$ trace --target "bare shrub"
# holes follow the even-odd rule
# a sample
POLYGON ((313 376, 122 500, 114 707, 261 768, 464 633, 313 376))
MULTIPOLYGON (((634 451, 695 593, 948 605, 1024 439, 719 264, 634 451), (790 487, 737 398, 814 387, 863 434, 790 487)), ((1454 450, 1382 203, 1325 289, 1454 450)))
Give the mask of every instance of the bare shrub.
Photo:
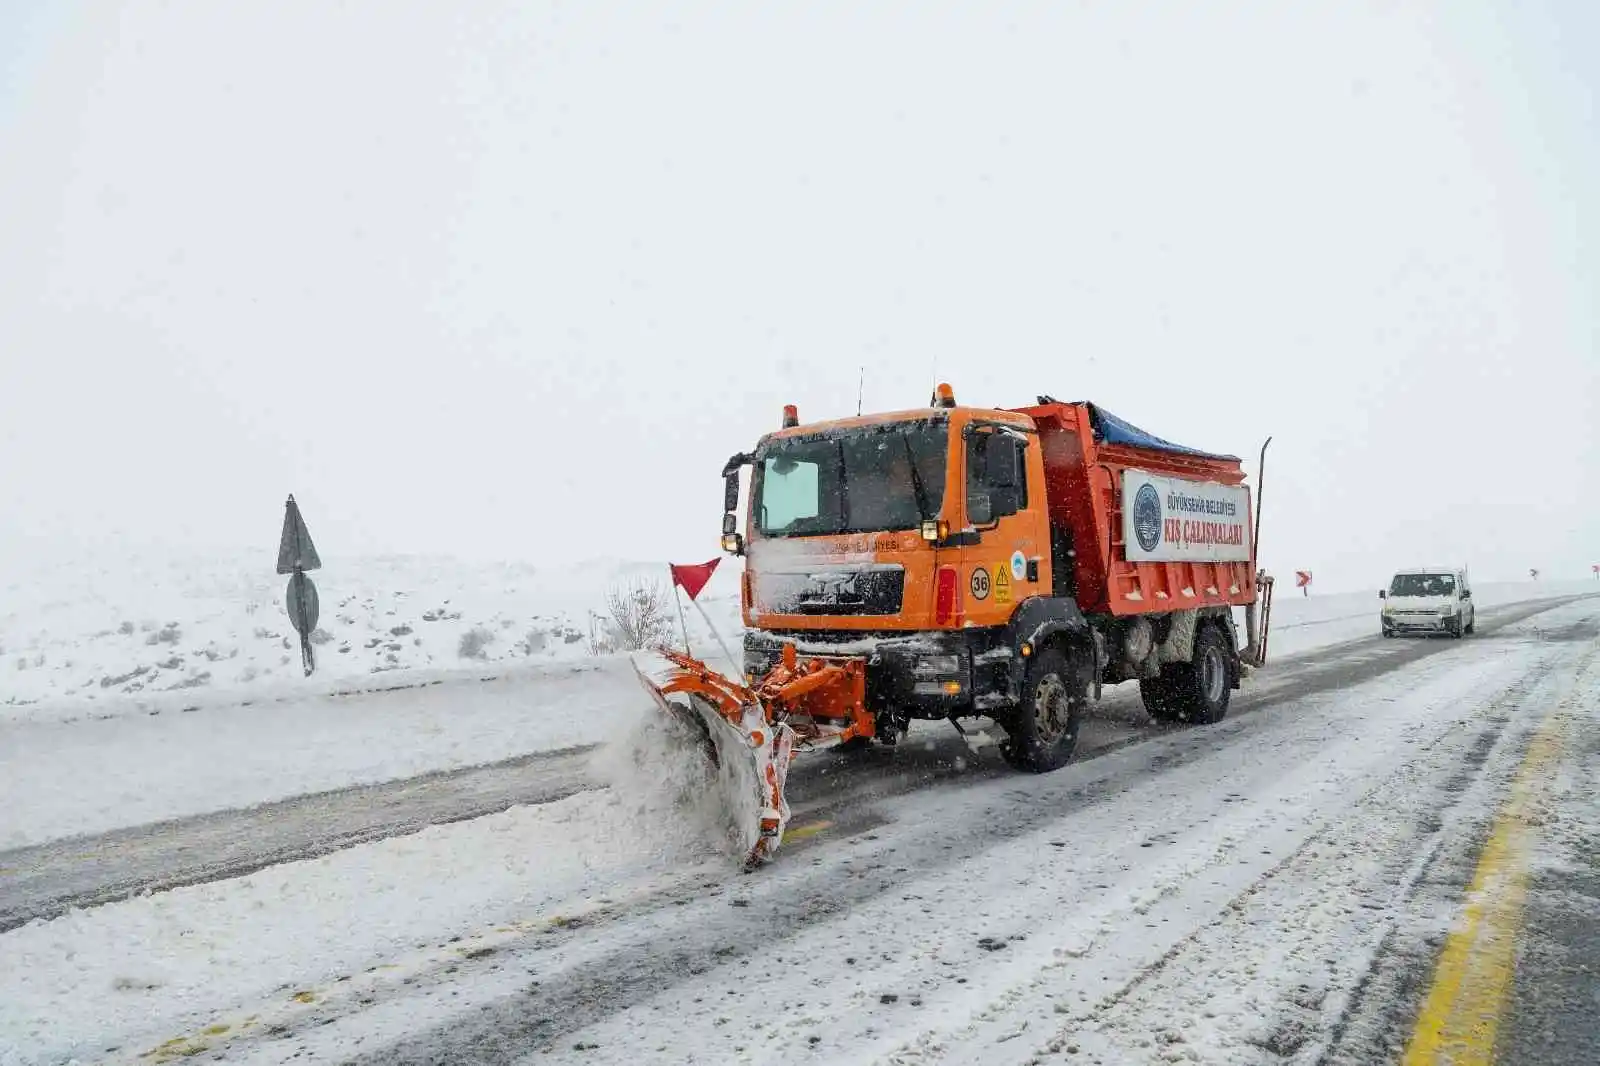
POLYGON ((621 649, 631 651, 665 646, 670 639, 672 630, 672 611, 670 595, 661 583, 645 579, 636 579, 630 582, 613 585, 607 592, 606 608, 615 645, 621 649))
POLYGON ((543 652, 548 644, 548 634, 544 631, 534 627, 528 631, 524 643, 525 654, 530 656, 543 652))
POLYGON ((486 628, 481 626, 475 626, 462 634, 458 647, 458 653, 461 658, 470 658, 481 659, 486 658, 486 647, 495 640, 494 634, 486 628))

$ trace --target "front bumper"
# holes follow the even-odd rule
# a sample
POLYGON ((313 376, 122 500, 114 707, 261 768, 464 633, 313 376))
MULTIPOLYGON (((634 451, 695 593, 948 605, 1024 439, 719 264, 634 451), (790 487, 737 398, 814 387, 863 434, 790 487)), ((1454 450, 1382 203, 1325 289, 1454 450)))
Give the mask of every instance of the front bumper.
POLYGON ((1385 629, 1396 633, 1407 632, 1442 633, 1449 631, 1461 616, 1457 614, 1441 614, 1434 612, 1396 612, 1383 616, 1382 623, 1385 629))
POLYGON ((779 661, 785 643, 793 643, 800 658, 866 659, 867 707, 876 714, 890 713, 905 718, 943 718, 970 712, 975 698, 974 673, 974 639, 970 631, 953 632, 879 636, 842 633, 790 633, 746 632, 744 644, 744 666, 748 681, 756 682, 779 661))

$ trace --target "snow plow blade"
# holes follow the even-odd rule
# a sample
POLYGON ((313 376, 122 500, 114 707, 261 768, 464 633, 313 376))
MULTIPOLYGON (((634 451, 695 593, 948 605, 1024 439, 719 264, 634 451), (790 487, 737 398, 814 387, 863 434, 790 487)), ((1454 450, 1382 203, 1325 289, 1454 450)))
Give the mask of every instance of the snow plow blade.
POLYGON ((634 658, 635 671, 662 711, 687 726, 698 739, 748 869, 769 860, 780 845, 790 814, 784 791, 789 763, 797 750, 810 750, 873 734, 873 718, 865 709, 865 662, 859 659, 799 659, 789 644, 779 664, 753 688, 724 675, 688 655, 669 650, 641 653, 634 658))

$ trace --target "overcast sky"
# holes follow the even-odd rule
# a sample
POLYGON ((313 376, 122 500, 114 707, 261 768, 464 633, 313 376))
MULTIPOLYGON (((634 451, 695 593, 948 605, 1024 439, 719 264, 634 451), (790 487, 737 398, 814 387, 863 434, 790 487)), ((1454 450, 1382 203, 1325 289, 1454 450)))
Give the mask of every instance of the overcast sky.
POLYGON ((551 562, 603 555, 691 559, 716 553, 723 460, 775 425, 786 401, 809 419, 854 413, 860 366, 868 409, 922 406, 937 376, 968 402, 1015 407, 1041 393, 1092 399, 1163 437, 1252 456, 1270 433, 1263 562, 1314 569, 1325 588, 1375 587, 1397 565, 1469 561, 1478 577, 1588 572, 1600 549, 1600 139, 1596 121, 1600 6, 1589 2, 998 4, 477 3, 0 1, 0 535, 275 548, 284 494, 298 495, 322 553, 427 552, 551 562))

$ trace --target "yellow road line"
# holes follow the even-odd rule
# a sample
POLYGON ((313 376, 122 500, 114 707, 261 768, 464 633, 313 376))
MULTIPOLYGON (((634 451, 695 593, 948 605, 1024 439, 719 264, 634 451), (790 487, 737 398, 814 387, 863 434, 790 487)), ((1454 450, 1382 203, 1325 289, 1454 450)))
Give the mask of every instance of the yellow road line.
POLYGON ((833 821, 816 821, 805 825, 786 830, 784 834, 784 840, 797 840, 813 836, 833 826, 833 821))
POLYGON ((1527 889, 1527 854, 1532 832, 1528 809, 1541 793, 1549 771, 1561 755, 1567 718, 1562 707, 1540 724, 1512 782, 1511 794, 1496 819, 1478 862, 1468 892, 1464 918, 1449 936, 1402 1060, 1403 1066, 1491 1066, 1500 1022, 1514 971, 1514 953, 1527 889))

